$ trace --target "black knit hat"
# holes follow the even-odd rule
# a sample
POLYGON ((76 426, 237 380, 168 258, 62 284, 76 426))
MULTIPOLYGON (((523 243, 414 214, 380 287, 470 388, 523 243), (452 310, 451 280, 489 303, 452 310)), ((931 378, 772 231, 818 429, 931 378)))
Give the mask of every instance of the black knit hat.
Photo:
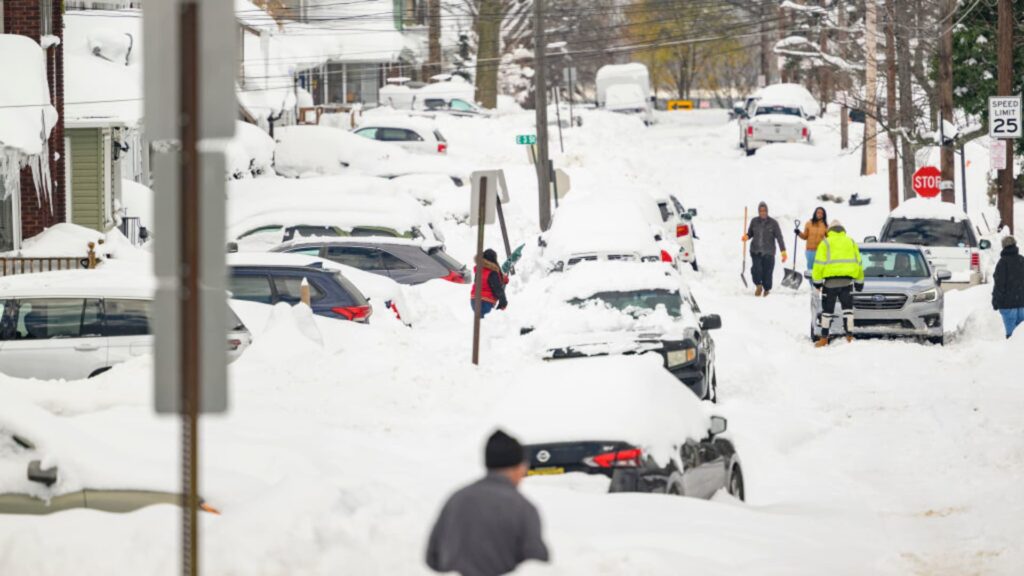
POLYGON ((485 249, 482 255, 484 259, 493 263, 497 264, 497 253, 492 249, 485 249))
POLYGON ((498 430, 491 435, 487 442, 485 450, 485 466, 490 470, 509 468, 519 465, 524 461, 524 452, 520 443, 514 438, 500 430, 498 430))

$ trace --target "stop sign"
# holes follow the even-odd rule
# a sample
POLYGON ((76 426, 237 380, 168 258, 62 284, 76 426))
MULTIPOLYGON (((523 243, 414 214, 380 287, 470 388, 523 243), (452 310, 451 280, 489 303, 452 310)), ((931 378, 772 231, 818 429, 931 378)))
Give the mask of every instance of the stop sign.
POLYGON ((912 185, 914 190, 919 196, 928 198, 937 197, 940 193, 940 184, 942 179, 940 170, 933 166, 924 166, 916 171, 913 176, 912 185))

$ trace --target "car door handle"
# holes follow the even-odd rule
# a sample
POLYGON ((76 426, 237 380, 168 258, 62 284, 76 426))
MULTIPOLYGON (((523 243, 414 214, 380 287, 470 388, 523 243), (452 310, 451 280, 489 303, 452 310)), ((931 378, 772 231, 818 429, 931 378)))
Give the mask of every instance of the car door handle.
POLYGON ((79 344, 74 347, 75 351, 90 352, 99 350, 99 345, 95 344, 79 344))

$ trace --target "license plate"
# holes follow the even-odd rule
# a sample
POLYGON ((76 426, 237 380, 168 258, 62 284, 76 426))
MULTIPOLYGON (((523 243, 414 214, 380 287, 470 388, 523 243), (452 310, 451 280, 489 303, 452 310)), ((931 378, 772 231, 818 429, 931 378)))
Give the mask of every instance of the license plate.
POLYGON ((565 469, 562 467, 550 467, 544 468, 530 469, 527 474, 529 476, 539 476, 556 475, 560 475, 565 473, 565 469))

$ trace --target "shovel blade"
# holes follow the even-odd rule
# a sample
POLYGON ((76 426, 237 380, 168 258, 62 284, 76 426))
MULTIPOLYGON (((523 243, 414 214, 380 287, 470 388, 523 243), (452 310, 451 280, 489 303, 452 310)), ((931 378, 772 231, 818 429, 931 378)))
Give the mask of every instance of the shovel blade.
POLYGON ((781 284, 785 287, 795 290, 799 289, 802 283, 803 275, 793 270, 788 269, 784 271, 784 277, 781 284))
POLYGON ((741 272, 741 280, 745 288, 749 288, 749 285, 745 277, 745 273, 741 272))

